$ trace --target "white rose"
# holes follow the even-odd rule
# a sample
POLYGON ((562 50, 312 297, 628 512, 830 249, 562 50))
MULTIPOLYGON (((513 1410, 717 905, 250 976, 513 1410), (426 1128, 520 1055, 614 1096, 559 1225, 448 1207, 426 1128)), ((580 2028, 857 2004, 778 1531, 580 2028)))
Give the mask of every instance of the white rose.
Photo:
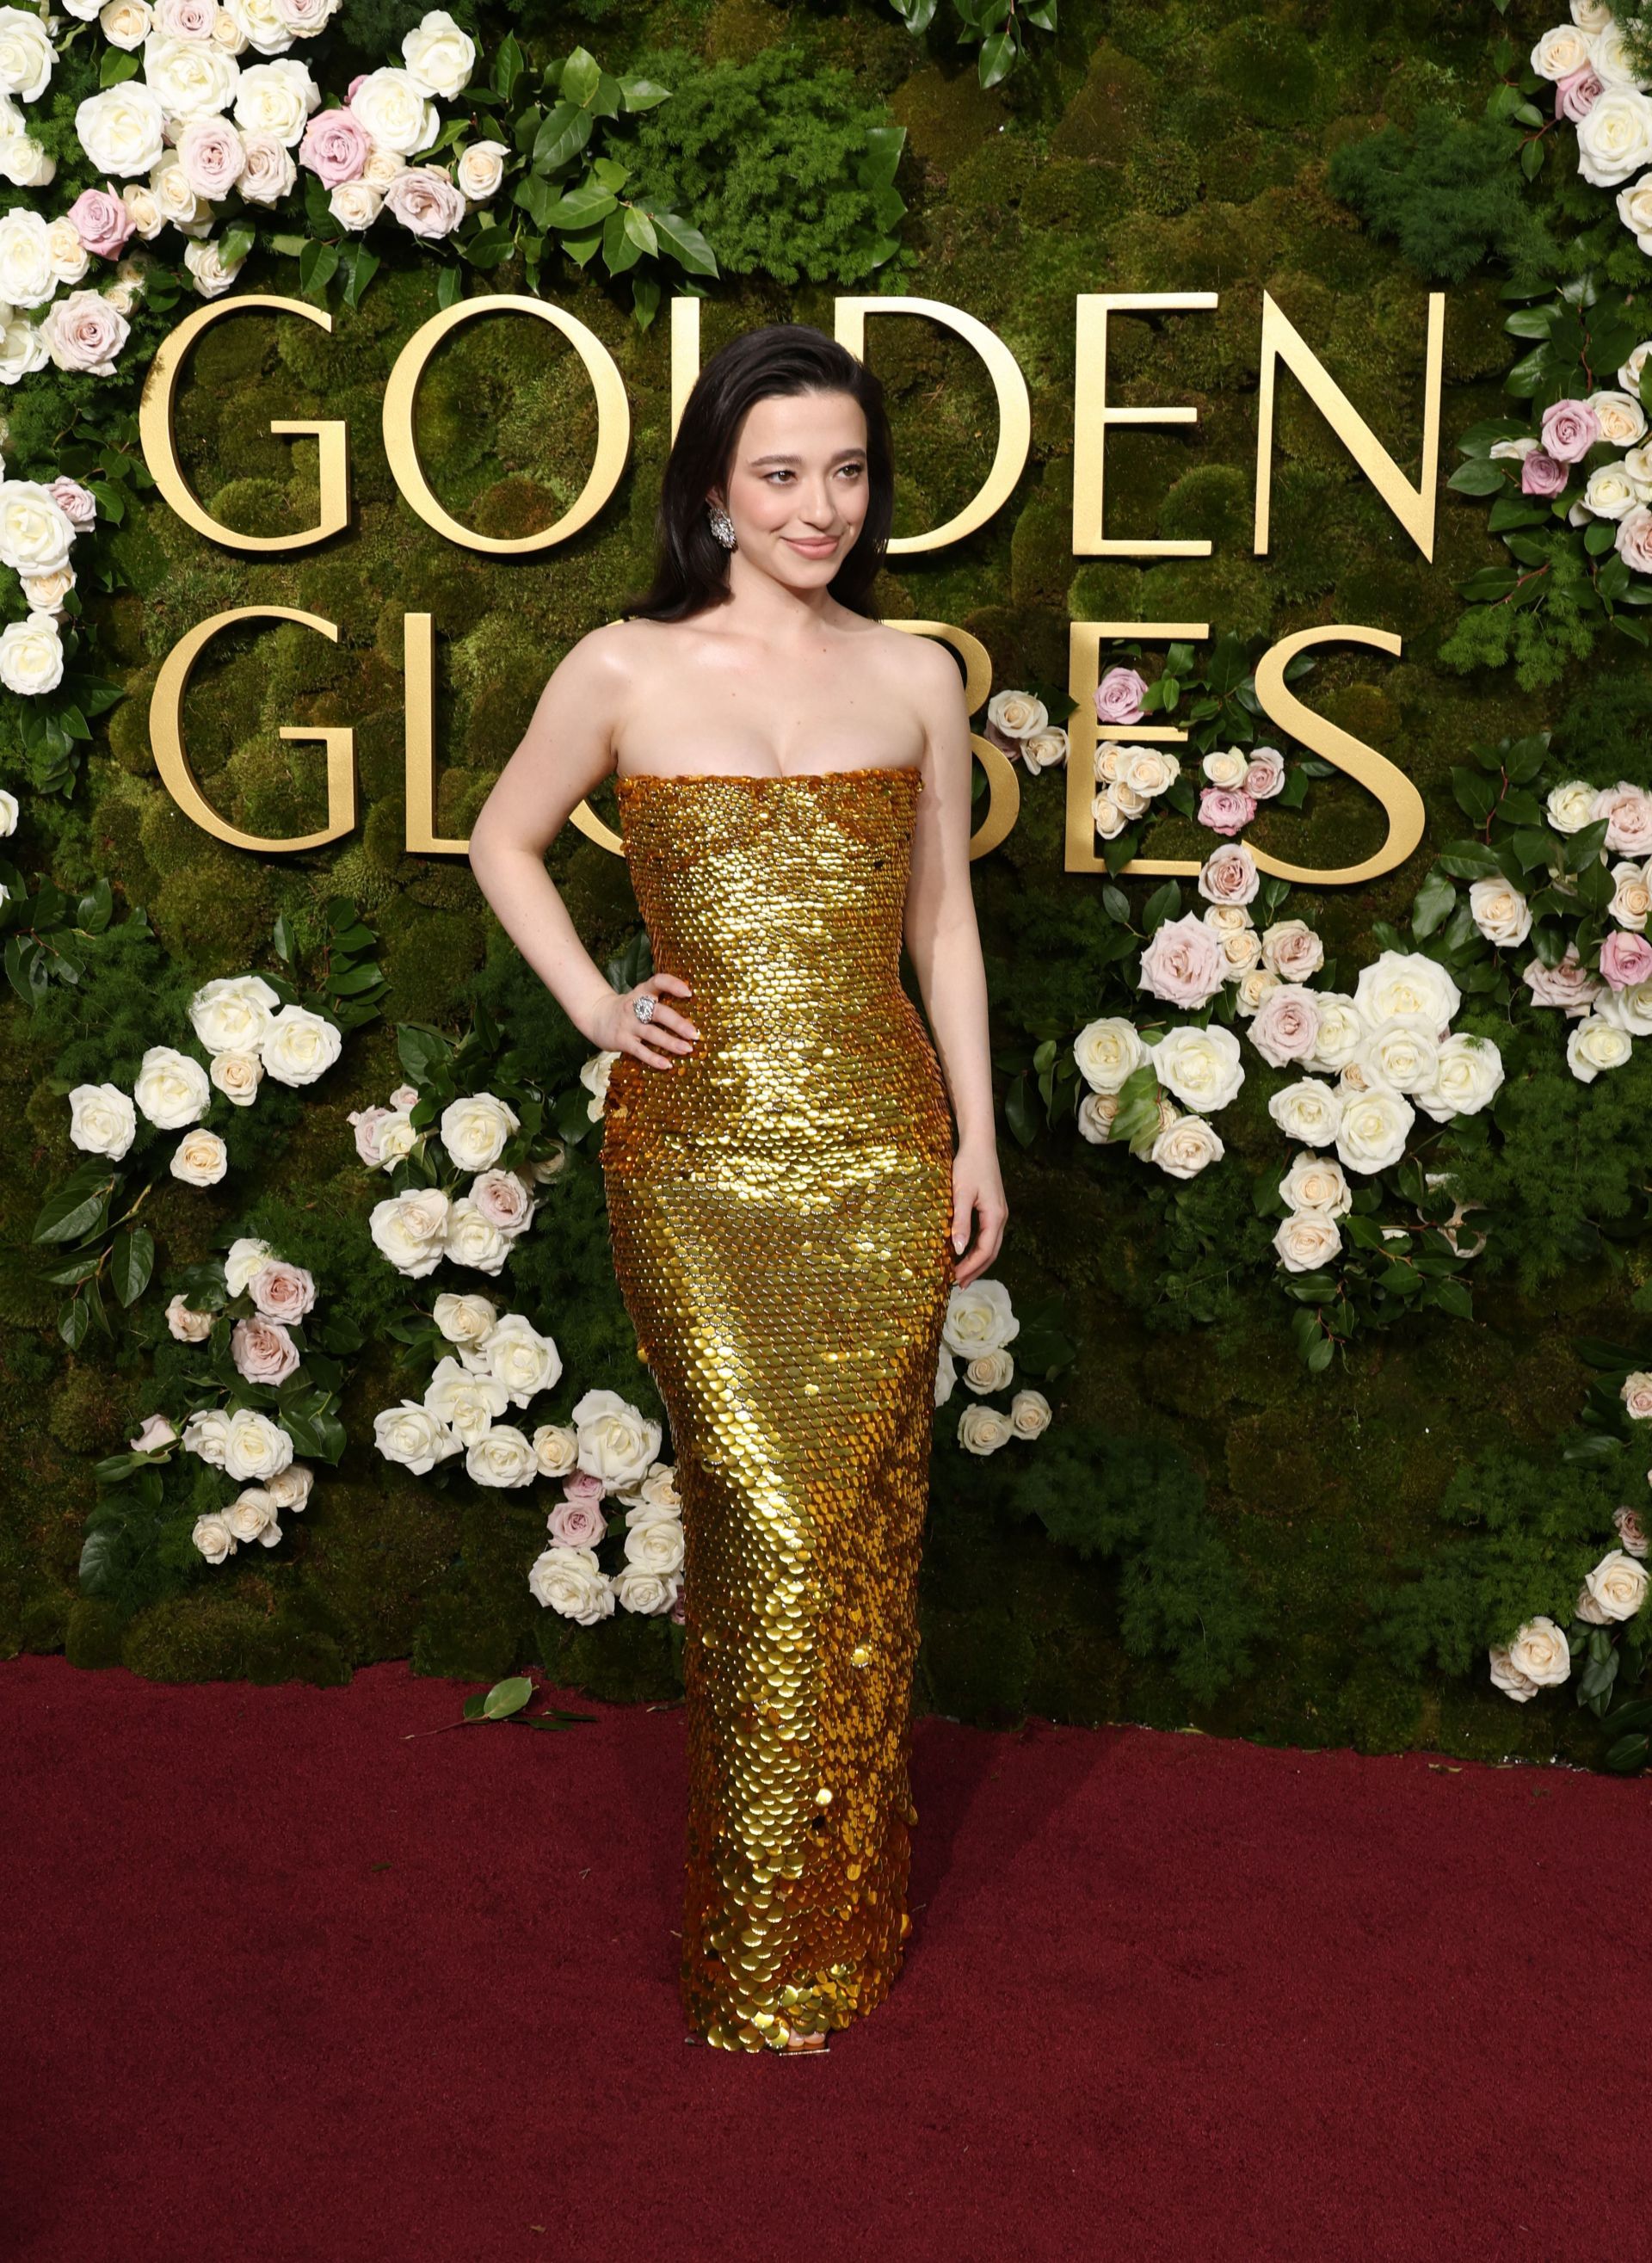
POLYGON ((1620 1387, 1620 1397, 1632 1420, 1652 1420, 1652 1371, 1636 1370, 1627 1375, 1620 1387))
POLYGON ((614 1577, 611 1584, 613 1594, 623 1608, 638 1615, 662 1616, 673 1609, 682 1587, 680 1577, 657 1574, 627 1563, 614 1577))
POLYGON ((1028 771, 1035 773, 1042 770, 1065 763, 1069 751, 1068 734, 1064 727, 1050 726, 1033 734, 1021 741, 1021 757, 1028 771))
POLYGON ((629 1522, 624 1542, 624 1555, 628 1563, 658 1576, 668 1576, 681 1570, 684 1560, 684 1533, 681 1521, 677 1517, 662 1515, 629 1522))
POLYGON ((1007 1387, 1014 1373, 1014 1357, 1006 1349, 1000 1348, 977 1356, 967 1363, 963 1371, 963 1381, 971 1391, 982 1394, 1007 1387))
MULTIPOLYGON (((1599 999, 1598 1017, 1616 1026, 1631 1037, 1652 1035, 1652 978, 1615 992, 1608 991, 1599 999)), ((1620 1065, 1615 1061, 1607 1065, 1620 1065)))
POLYGON ((0 562, 21 573, 49 573, 67 565, 76 532, 76 526, 47 487, 36 481, 0 480, 0 562))
POLYGON ((1148 1058, 1147 1050, 1133 1023, 1122 1017, 1112 1016, 1093 1022, 1078 1033, 1072 1047, 1077 1066, 1093 1091, 1115 1095, 1131 1073, 1148 1058))
POLYGON ((639 1522, 657 1514, 668 1514, 680 1519, 682 1506, 677 1486, 675 1464, 656 1462, 637 1486, 623 1489, 617 1497, 639 1512, 631 1522, 639 1522))
POLYGON ((248 1106, 253 1103, 263 1074, 262 1062, 255 1052, 224 1052, 213 1054, 209 1066, 209 1077, 213 1086, 237 1106, 248 1106))
POLYGON ((314 1479, 314 1471, 303 1464, 293 1462, 267 1479, 264 1489, 278 1508, 291 1508, 297 1512, 304 1508, 311 1494, 314 1479))
POLYGON ((458 161, 455 171, 455 184, 466 199, 475 204, 487 205, 498 194, 502 184, 504 162, 509 154, 507 145, 497 141, 483 141, 470 145, 458 161))
POLYGON ((475 44, 446 10, 428 11, 419 25, 404 34, 401 46, 408 74, 432 96, 452 99, 468 84, 476 60, 475 44))
POLYGON ((953 1396, 956 1380, 956 1366, 951 1352, 944 1343, 940 1347, 934 1394, 934 1405, 937 1409, 953 1396))
POLYGON ((1316 1271, 1332 1262, 1341 1251, 1342 1238, 1335 1218, 1325 1211, 1304 1210, 1292 1212, 1280 1223, 1273 1240, 1282 1269, 1299 1273, 1316 1271))
POLYGON ((1396 1016, 1367 1030, 1350 1065, 1358 1066, 1367 1086, 1386 1085, 1401 1093, 1414 1094, 1432 1087, 1438 1073, 1439 1048, 1431 1027, 1422 1016, 1396 1016))
MULTIPOLYGON (((1020 741, 1046 729, 1049 720, 1047 706, 1031 694, 1020 690, 1006 690, 992 696, 987 707, 987 721, 1005 736, 1020 741)), ((459 186, 464 187, 463 167, 461 163, 459 186)))
POLYGON ((1149 800, 1165 792, 1179 775, 1180 764, 1177 757, 1160 748, 1145 744, 1129 744, 1120 748, 1117 784, 1149 800))
POLYGON ((228 1166, 227 1148, 222 1138, 215 1132, 198 1127, 188 1132, 174 1152, 170 1164, 170 1174, 186 1183, 200 1187, 216 1183, 226 1176, 228 1166))
POLYGON ((1317 1148, 1333 1144, 1340 1126, 1344 1104, 1342 1096, 1321 1081, 1306 1077, 1273 1095, 1268 1103, 1268 1112, 1288 1138, 1317 1148))
POLYGON ((1172 1176, 1188 1180, 1224 1154, 1224 1144, 1213 1127, 1199 1114, 1179 1117, 1174 1124, 1158 1132, 1149 1152, 1149 1160, 1172 1176))
POLYGON ((519 1487, 531 1483, 538 1475, 536 1454, 530 1442, 518 1428, 497 1422, 467 1447, 465 1464, 467 1474, 478 1484, 496 1488, 519 1487))
POLYGON ((1547 799, 1548 821, 1553 829, 1567 835, 1575 834, 1594 821, 1595 788, 1579 780, 1573 780, 1557 785, 1550 790, 1547 799))
POLYGON ((1008 1291, 1000 1281, 981 1277, 965 1284, 955 1284, 950 1288, 942 1333, 947 1348, 966 1360, 1006 1348, 1019 1334, 1019 1320, 1014 1317, 1008 1291))
POLYGON ((467 1448, 484 1436, 506 1410, 509 1397, 502 1381, 492 1375, 473 1373, 451 1356, 444 1356, 436 1365, 423 1393, 422 1404, 429 1412, 454 1432, 467 1448))
MULTIPOLYGON (((96 172, 119 177, 147 174, 162 154, 167 109, 152 86, 133 78, 82 99, 76 111, 76 130, 84 153, 96 172)), ((5 289, 4 275, 0 273, 0 295, 11 296, 5 289)))
POLYGON ((1416 1112, 1403 1095, 1386 1087, 1377 1087, 1345 1095, 1342 1116, 1336 1139, 1337 1153, 1345 1166, 1367 1175, 1385 1168, 1401 1159, 1416 1112))
POLYGON ((0 294, 10 306, 44 306, 56 290, 56 268, 52 263, 52 233, 40 215, 23 204, 15 204, 0 219, 0 294))
POLYGON ((261 55, 279 54, 291 47, 294 35, 292 27, 287 21, 279 0, 226 0, 213 24, 213 39, 229 53, 240 53, 249 46, 261 55), (225 33, 232 27, 235 36, 234 43, 225 33))
POLYGON ((249 974, 210 980, 192 993, 188 1009, 191 1027, 201 1044, 210 1052, 258 1052, 269 1029, 272 1009, 279 1005, 279 994, 262 975, 249 974))
POLYGON ((445 1253, 445 1236, 449 1199, 438 1188, 418 1188, 378 1203, 370 1214, 370 1233, 374 1244, 398 1270, 411 1277, 422 1277, 436 1269, 445 1253))
POLYGON ((32 607, 55 613, 62 611, 67 593, 76 585, 77 576, 73 567, 66 567, 45 575, 25 574, 19 577, 26 602, 32 607))
POLYGON ((1567 1061, 1575 1077, 1585 1083, 1591 1082, 1603 1071, 1621 1066, 1630 1059, 1634 1038, 1627 1030, 1601 1013, 1591 1012, 1574 1023, 1567 1044, 1567 1061))
POLYGON ((1437 1032, 1444 1030, 1461 1006, 1461 992, 1444 966, 1419 952, 1404 953, 1385 950, 1375 962, 1360 970, 1353 999, 1359 1010, 1369 1025, 1402 1016, 1421 1016, 1437 1032))
POLYGON ((1293 1211, 1319 1211, 1336 1218, 1349 1213, 1353 1205, 1353 1191, 1339 1163, 1308 1152, 1297 1155, 1280 1182, 1280 1193, 1293 1211))
POLYGON ((487 1371, 503 1383, 511 1404, 524 1407, 534 1395, 554 1385, 563 1372, 562 1358, 553 1339, 539 1333, 523 1314, 511 1313, 500 1319, 479 1347, 461 1352, 462 1362, 476 1372, 475 1361, 487 1360, 487 1371))
POLYGON ((486 1091, 454 1100, 444 1110, 439 1126, 441 1139, 452 1162, 460 1169, 473 1172, 482 1171, 495 1162, 512 1136, 519 1128, 519 1117, 507 1104, 486 1091))
POLYGON ((509 1256, 512 1240, 466 1196, 453 1200, 448 1211, 444 1243, 444 1254, 456 1263, 497 1276, 509 1256))
POLYGON ((1438 1047, 1436 1077, 1412 1095, 1418 1105, 1438 1122, 1453 1116, 1475 1114, 1493 1098, 1505 1080, 1500 1051, 1494 1041, 1468 1032, 1454 1032, 1438 1047))
POLYGON ((1187 1106, 1206 1113, 1228 1106, 1241 1090, 1244 1079, 1238 1040, 1231 1030, 1217 1023, 1202 1028, 1189 1024, 1173 1029, 1149 1050, 1158 1081, 1187 1106))
POLYGON ((87 1152, 119 1161, 127 1153, 136 1132, 136 1114, 131 1099, 115 1085, 83 1083, 74 1087, 69 1095, 71 1109, 70 1139, 73 1144, 87 1152))
POLYGON ((541 1604, 583 1625, 591 1625, 613 1614, 616 1592, 600 1569, 595 1552, 588 1548, 551 1546, 537 1558, 528 1573, 530 1591, 541 1604))
POLYGON ((1635 86, 1607 86, 1576 127, 1578 172, 1593 186, 1617 187, 1652 160, 1652 103, 1635 86))
POLYGON ((1523 1624, 1507 1647, 1511 1667, 1539 1687, 1556 1686, 1567 1680, 1570 1672, 1570 1653, 1566 1634, 1550 1617, 1540 1616, 1523 1624))
POLYGON ((0 788, 0 836, 11 835, 16 831, 20 812, 20 805, 16 794, 7 789, 0 788))
POLYGON ((1201 770, 1208 781, 1217 787, 1230 791, 1242 789, 1248 772, 1249 763, 1247 755, 1237 748, 1231 747, 1223 750, 1212 750, 1202 758, 1201 770))
POLYGON ((7 689, 25 696, 37 696, 57 687, 64 673, 63 647, 54 616, 42 612, 32 612, 25 620, 10 622, 0 633, 0 682, 7 689))
POLYGON ((0 7, 0 89, 21 101, 32 103, 40 98, 50 80, 57 56, 46 23, 40 14, 17 6, 0 7))
POLYGON ((221 1514, 203 1515, 196 1520, 191 1531, 192 1543, 206 1560, 213 1564, 220 1563, 236 1551, 236 1543, 227 1521, 221 1514))
POLYGON ((1080 1136, 1092 1144, 1105 1144, 1110 1139, 1111 1127, 1118 1110, 1119 1103, 1115 1095, 1091 1091, 1081 1097, 1077 1112, 1077 1124, 1080 1136))
POLYGON ((610 1077, 614 1062, 620 1057, 617 1050, 606 1050, 592 1057, 584 1063, 580 1073, 580 1081, 593 1095, 588 1108, 588 1113, 593 1123, 600 1118, 605 1103, 610 1077))
POLYGON ((1468 892, 1471 915, 1481 934, 1501 948, 1520 944, 1531 931, 1532 914, 1526 896, 1500 878, 1484 878, 1471 882, 1468 892))
POLYGON ((960 1416, 956 1442, 964 1450, 979 1456, 985 1456, 999 1450, 1014 1435, 1014 1425, 1006 1414, 984 1403, 976 1403, 966 1406, 960 1416))
POLYGON ((252 1279, 274 1255, 271 1245, 263 1240, 251 1237, 241 1237, 233 1240, 223 1262, 227 1291, 232 1298, 246 1294, 252 1279))
POLYGON ((1620 464, 1600 465, 1589 477, 1581 500, 1584 509, 1597 517, 1615 520, 1621 519, 1642 500, 1638 488, 1620 464))
MULTIPOLYGON (((226 1465, 230 1418, 220 1409, 202 1409, 191 1413, 186 1420, 180 1443, 183 1450, 195 1454, 211 1467, 222 1468, 226 1465)), ((191 1334, 182 1339, 187 1341, 203 1340, 191 1334)))
POLYGON ((1008 1417, 1014 1437, 1029 1440, 1042 1434, 1050 1425, 1052 1412, 1049 1400, 1043 1394, 1031 1388, 1024 1388, 1014 1396, 1008 1410, 1008 1417))
POLYGON ((1538 1685, 1512 1667, 1506 1645, 1490 1645, 1488 1653, 1490 1681, 1493 1687, 1508 1695, 1517 1703, 1526 1703, 1537 1694, 1538 1685))
POLYGON ((1612 1551, 1585 1576, 1579 1598, 1579 1613, 1601 1624, 1626 1620, 1638 1614, 1648 1593, 1648 1575, 1646 1565, 1620 1549, 1612 1551), (1583 1598, 1586 1595, 1594 1608, 1591 1612, 1582 1612, 1583 1598))
POLYGON ((577 1433, 570 1425, 544 1424, 536 1428, 532 1437, 541 1474, 551 1477, 568 1475, 577 1465, 578 1446, 577 1433))
POLYGON ((596 1390, 586 1392, 572 1409, 579 1443, 578 1467, 600 1479, 608 1491, 637 1482, 657 1457, 661 1437, 660 1424, 644 1419, 639 1409, 611 1391, 596 1390))
POLYGON ((349 105, 374 142, 404 158, 420 151, 435 140, 440 129, 440 116, 426 89, 409 70, 387 65, 365 75, 351 97, 349 105))
POLYGON ((370 228, 379 215, 383 203, 383 192, 362 178, 337 184, 329 193, 329 207, 333 216, 348 232, 361 233, 370 228))
POLYGON ((415 1129, 412 1123, 410 1111, 396 1110, 378 1127, 378 1147, 380 1168, 388 1173, 419 1145, 424 1135, 415 1129))
POLYGON ((147 1048, 133 1088, 136 1107, 158 1128, 179 1128, 197 1121, 211 1104, 211 1086, 203 1065, 174 1048, 162 1045, 147 1048))
MULTIPOLYGON (((50 358, 39 326, 19 312, 0 325, 0 383, 13 385, 46 365, 50 358)), ((0 315, 7 310, 0 306, 0 315)))
POLYGON ((185 244, 183 255, 184 263, 199 294, 208 299, 221 295, 232 286, 244 263, 245 256, 232 264, 224 263, 220 243, 214 241, 198 241, 185 244))
POLYGON ((399 1407, 386 1407, 382 1414, 373 1414, 373 1442, 387 1462, 398 1462, 420 1479, 454 1453, 462 1453, 462 1443, 443 1421, 413 1399, 405 1399, 399 1407))
POLYGON ((321 95, 307 65, 295 58, 286 57, 240 69, 234 95, 234 121, 245 132, 268 134, 291 148, 301 140, 309 116, 320 108, 321 95))
POLYGON ((266 1072, 282 1084, 296 1087, 314 1082, 341 1057, 342 1034, 335 1023, 297 1003, 289 1003, 271 1016, 260 1050, 266 1072))
POLYGON ((1095 832, 1101 839, 1114 839, 1123 831, 1127 821, 1125 812, 1117 799, 1108 792, 1098 792, 1092 799, 1092 821, 1095 832))
POLYGON ((227 1475, 235 1479, 256 1479, 277 1474, 292 1462, 293 1452, 292 1436, 269 1417, 249 1406, 234 1410, 227 1415, 223 1465, 227 1475))
POLYGON ((1643 439, 1648 429, 1646 415, 1638 399, 1625 390, 1607 388, 1597 390, 1586 396, 1587 405, 1593 408, 1600 424, 1602 438, 1615 447, 1627 448, 1643 439))
POLYGON ((260 1486, 249 1487, 220 1514, 239 1542, 262 1541, 264 1544, 275 1545, 281 1536, 275 1503, 267 1489, 260 1486))
POLYGON ((210 42, 177 35, 155 34, 145 43, 142 79, 154 98, 173 122, 218 116, 227 110, 234 99, 241 72, 236 61, 210 42))
POLYGON ((439 1332, 447 1341, 463 1348, 480 1347, 492 1332, 497 1321, 497 1310, 489 1299, 479 1294, 458 1294, 445 1291, 436 1298, 431 1314, 439 1332))
POLYGON ((90 270, 91 257, 72 221, 64 214, 48 223, 47 238, 55 277, 60 283, 71 285, 81 281, 90 270))
POLYGON ((1574 25, 1568 24, 1546 32, 1531 52, 1530 61, 1533 70, 1540 76, 1556 81, 1589 64, 1591 55, 1591 40, 1574 25))

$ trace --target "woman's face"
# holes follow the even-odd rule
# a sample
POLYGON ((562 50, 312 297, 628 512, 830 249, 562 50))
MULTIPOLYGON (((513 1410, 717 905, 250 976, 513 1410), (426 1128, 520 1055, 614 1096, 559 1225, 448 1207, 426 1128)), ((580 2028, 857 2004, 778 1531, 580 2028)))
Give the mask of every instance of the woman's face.
POLYGON ((796 587, 829 584, 858 538, 869 505, 865 417, 858 401, 848 392, 830 391, 764 397, 747 412, 736 443, 725 505, 735 528, 737 548, 747 562, 796 587))

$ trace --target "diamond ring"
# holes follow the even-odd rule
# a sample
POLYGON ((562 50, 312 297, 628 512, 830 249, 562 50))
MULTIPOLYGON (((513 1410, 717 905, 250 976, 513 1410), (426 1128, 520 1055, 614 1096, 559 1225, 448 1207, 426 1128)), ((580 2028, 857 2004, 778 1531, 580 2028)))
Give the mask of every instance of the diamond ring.
POLYGON ((646 1023, 650 1022, 655 1014, 657 1001, 652 994, 641 994, 633 1000, 633 1011, 639 1022, 646 1023))

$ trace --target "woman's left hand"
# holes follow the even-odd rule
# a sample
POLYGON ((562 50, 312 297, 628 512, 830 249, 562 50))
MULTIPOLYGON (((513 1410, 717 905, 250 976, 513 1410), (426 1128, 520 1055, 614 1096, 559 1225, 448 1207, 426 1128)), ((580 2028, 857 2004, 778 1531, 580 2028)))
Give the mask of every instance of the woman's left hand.
POLYGON ((961 1146, 954 1161, 952 1240, 956 1259, 954 1274, 955 1285, 963 1285, 985 1270, 998 1255, 1008 1213, 995 1146, 982 1149, 961 1146), (975 1229, 974 1241, 970 1241, 972 1223, 975 1229))

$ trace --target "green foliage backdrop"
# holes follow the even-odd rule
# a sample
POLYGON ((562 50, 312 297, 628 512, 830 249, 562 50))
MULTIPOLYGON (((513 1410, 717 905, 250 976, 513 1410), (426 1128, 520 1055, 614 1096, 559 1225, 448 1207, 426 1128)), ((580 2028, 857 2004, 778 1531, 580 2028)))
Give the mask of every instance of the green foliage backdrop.
MULTIPOLYGON (((599 524, 547 555, 501 564, 441 543, 398 498, 381 451, 379 404, 396 351, 439 303, 436 271, 409 250, 319 329, 247 317, 208 334, 179 401, 180 448, 195 490, 226 524, 277 534, 314 516, 314 445, 270 437, 272 416, 350 419, 355 519, 324 553, 252 562, 204 543, 145 495, 112 539, 124 586, 87 598, 102 673, 120 686, 68 795, 30 794, 31 761, 9 741, 3 774, 23 793, 32 860, 72 895, 105 879, 159 940, 115 923, 76 989, 8 1006, 0 1297, 9 1428, 0 1562, 0 1642, 160 1676, 344 1679, 364 1661, 409 1654, 420 1671, 493 1678, 530 1659, 601 1692, 655 1696, 675 1687, 668 1627, 624 1616, 586 1632, 543 1613, 524 1584, 540 1519, 510 1497, 432 1488, 372 1453, 372 1413, 398 1396, 380 1328, 400 1291, 367 1242, 364 1187, 345 1118, 400 1082, 392 1023, 463 1026, 483 1002, 552 1086, 571 1081, 586 1051, 492 923, 465 862, 402 853, 402 616, 428 609, 438 631, 438 832, 463 836, 561 654, 642 582, 668 423, 667 336, 600 271, 546 265, 537 283, 599 334, 622 370, 634 415, 631 465, 599 524), (212 1569, 127 1620, 76 1586, 94 1463, 135 1431, 150 1356, 93 1337, 69 1351, 27 1243, 42 1189, 71 1168, 67 1085, 131 1073, 146 1043, 177 1040, 196 982, 268 961, 271 929, 345 896, 376 932, 388 993, 324 1091, 269 1113, 222 1198, 160 1181, 151 1222, 182 1263, 240 1219, 317 1273, 370 1344, 343 1410, 352 1444, 281 1557, 212 1569), (314 828, 323 800, 321 749, 282 741, 282 724, 354 725, 365 819, 350 842, 279 861, 234 852, 188 823, 155 776, 147 705, 162 657, 208 613, 256 602, 302 607, 340 623, 335 647, 295 626, 219 637, 185 703, 185 739, 209 796, 231 823, 273 835, 314 828)), ((1270 291, 1414 479, 1427 289, 1448 289, 1442 469, 1460 433, 1507 408, 1506 273, 1556 275, 1555 218, 1510 162, 1510 127, 1482 119, 1502 21, 1482 4, 1071 0, 995 85, 943 18, 916 36, 889 6, 578 0, 473 17, 485 59, 510 25, 531 59, 583 40, 604 65, 672 86, 673 100, 609 127, 604 146, 703 231, 721 263, 703 311, 704 346, 769 319, 831 323, 839 289, 920 293, 967 308, 1011 344, 1032 389, 1034 455, 1012 502, 971 541, 894 563, 878 593, 884 615, 950 621, 984 640, 999 686, 1065 683, 1068 618, 1206 619, 1250 647, 1331 619, 1396 631, 1403 656, 1333 647, 1305 696, 1417 779, 1435 845, 1461 831, 1448 776, 1471 745, 1552 728, 1576 775, 1648 782, 1652 685, 1641 647, 1607 637, 1530 679, 1448 647, 1464 617, 1457 583, 1502 555, 1475 497, 1442 491, 1435 559, 1424 560, 1293 382, 1280 384, 1271 553, 1250 550, 1260 299, 1270 291), (1109 531, 1212 539, 1208 559, 1075 560, 1070 546, 1075 295, 1099 289, 1220 291, 1219 312, 1113 322, 1115 399, 1196 404, 1198 424, 1117 432, 1108 441, 1109 531), (882 127, 902 128, 898 218, 856 177, 856 146, 882 127)), ((1434 1312, 1360 1340, 1324 1374, 1304 1372, 1276 1288, 1237 1262, 1256 1232, 1251 1182, 1278 1147, 1259 1099, 1230 1110, 1239 1158, 1181 1203, 1061 1136, 1003 1142, 1013 1224, 999 1271, 1021 1309, 1057 1298, 1078 1356, 1048 1384, 1056 1424, 1029 1451, 940 1457, 924 1575, 920 1703, 973 1718, 1132 1719, 1286 1741, 1598 1758, 1598 1724, 1570 1696, 1518 1709, 1486 1685, 1483 1647, 1516 1612, 1565 1604, 1576 1551, 1610 1526, 1612 1480, 1563 1452, 1591 1383, 1578 1337, 1644 1343, 1652 1302, 1645 1240, 1599 1230, 1645 1193, 1646 1058, 1610 1094, 1547 1081, 1519 1163, 1531 1253, 1479 1280, 1472 1322, 1434 1312), (1483 1539, 1524 1515, 1517 1579, 1488 1606, 1483 1539), (1532 1594, 1532 1549, 1553 1547, 1554 1595, 1532 1594)), ((422 455, 442 502, 484 534, 530 531, 578 494, 596 436, 588 381, 537 322, 471 325, 433 360, 419 401, 422 455)), ((1062 871, 1061 772, 1027 780, 1016 831, 974 870, 999 1044, 1009 1072, 1093 1016, 1108 925, 1098 881, 1062 871)), ((917 318, 873 325, 901 464, 897 533, 951 517, 985 474, 995 436, 990 387, 968 348, 917 318)), ((588 1152, 513 1264, 510 1288, 586 1380, 636 1375, 588 1152)), ((598 959, 631 944, 638 924, 622 864, 569 833, 551 867, 598 959)), ((1406 921, 1429 851, 1376 885, 1293 900, 1347 967, 1374 957, 1374 927, 1406 921)), ((1381 813, 1340 778, 1262 836, 1287 855, 1330 867, 1370 852, 1381 813)), ((9 452, 45 461, 86 382, 43 373, 17 392, 9 452)), ((389 54, 420 9, 352 0, 340 20, 368 62, 389 54)), ((261 253, 239 286, 298 292, 297 261, 261 253)), ((1522 4, 1509 18, 1522 51, 1550 19, 1522 4)), ((524 288, 509 257, 466 287, 524 288)))

